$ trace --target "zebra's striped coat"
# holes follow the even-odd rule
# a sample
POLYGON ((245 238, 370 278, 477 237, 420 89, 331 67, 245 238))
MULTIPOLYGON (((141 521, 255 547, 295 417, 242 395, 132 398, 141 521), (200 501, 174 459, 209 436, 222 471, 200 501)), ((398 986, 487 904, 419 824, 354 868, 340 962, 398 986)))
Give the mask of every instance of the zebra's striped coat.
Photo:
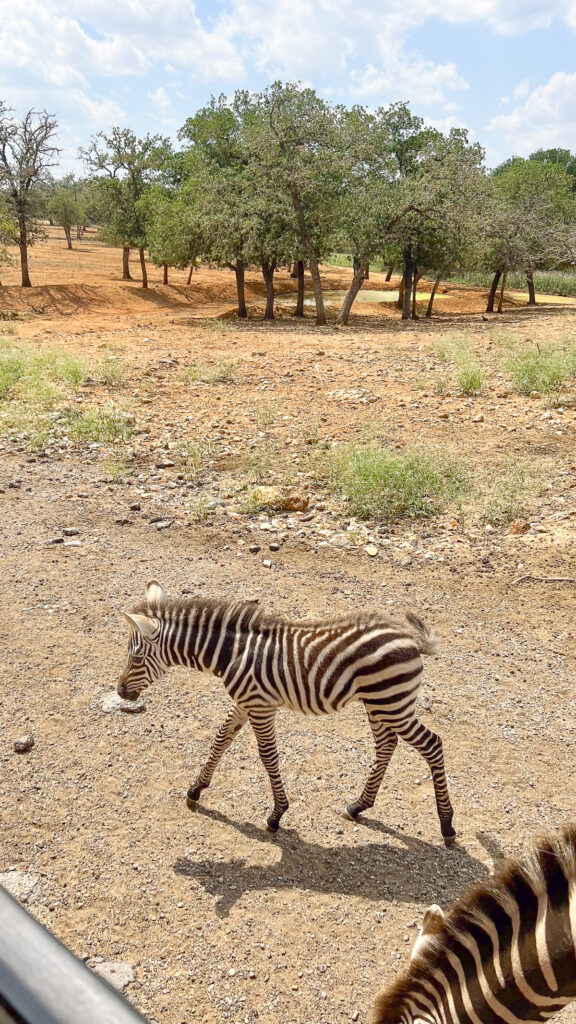
POLYGON ((416 719, 415 706, 422 675, 421 653, 433 653, 435 644, 423 623, 410 612, 403 621, 371 613, 317 622, 292 622, 262 613, 254 603, 193 599, 169 600, 156 582, 148 584, 146 600, 125 616, 132 628, 128 662, 118 685, 119 695, 132 700, 173 665, 184 665, 219 676, 235 705, 217 734, 209 760, 188 793, 189 801, 194 803, 209 784, 218 761, 246 720, 250 721, 256 736, 260 755, 269 775, 274 796, 274 809, 267 822, 274 831, 288 806, 279 771, 273 718, 280 707, 315 716, 338 711, 353 700, 363 701, 374 736, 377 758, 359 799, 347 809, 351 818, 372 805, 399 736, 419 750, 431 767, 443 837, 449 842, 453 837, 452 812, 446 785, 441 740, 416 719))
POLYGON ((571 826, 559 835, 538 841, 526 856, 506 862, 492 878, 472 889, 444 916, 438 907, 431 907, 426 913, 423 928, 414 948, 411 964, 405 974, 376 998, 371 1024, 516 1024, 520 1021, 545 1021, 576 998, 576 826, 571 826))

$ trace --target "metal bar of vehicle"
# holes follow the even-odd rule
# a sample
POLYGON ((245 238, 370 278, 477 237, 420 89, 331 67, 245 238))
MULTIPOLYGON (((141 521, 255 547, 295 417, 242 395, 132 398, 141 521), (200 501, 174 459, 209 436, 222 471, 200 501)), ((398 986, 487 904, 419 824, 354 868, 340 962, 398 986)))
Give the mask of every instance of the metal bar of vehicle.
POLYGON ((106 981, 95 974, 25 910, 4 888, 0 885, 0 1024, 105 1024, 146 1024, 146 1020, 106 981))

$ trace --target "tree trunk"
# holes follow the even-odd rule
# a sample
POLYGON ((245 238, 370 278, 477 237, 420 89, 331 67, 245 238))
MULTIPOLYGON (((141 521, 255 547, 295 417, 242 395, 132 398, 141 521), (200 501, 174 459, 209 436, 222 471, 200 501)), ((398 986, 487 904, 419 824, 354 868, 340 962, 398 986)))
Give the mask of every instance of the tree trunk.
POLYGON ((418 317, 416 310, 416 303, 417 289, 419 281, 422 275, 423 274, 419 273, 417 268, 415 266, 413 276, 412 290, 411 311, 411 316, 415 321, 418 317))
POLYGON ((145 256, 145 252, 142 246, 139 250, 140 261, 142 274, 142 288, 147 290, 148 286, 148 282, 146 265, 145 256))
POLYGON ((528 293, 528 305, 536 305, 536 299, 534 281, 533 276, 533 272, 531 271, 526 274, 527 281, 528 293))
POLYGON ((326 324, 326 319, 319 268, 310 232, 306 223, 299 193, 294 183, 291 187, 293 204, 297 219, 299 230, 307 249, 309 266, 312 279, 315 299, 316 311, 316 324, 322 326, 326 324))
POLYGON ((163 283, 164 285, 168 285, 168 266, 165 262, 163 265, 163 283))
POLYGON ((404 287, 402 311, 402 320, 410 319, 411 311, 412 287, 415 274, 415 266, 410 245, 404 251, 404 271, 403 275, 404 281, 404 287))
POLYGON ((501 276, 502 272, 501 270, 497 270, 494 275, 490 288, 486 311, 492 313, 494 310, 494 303, 499 281, 501 276))
POLYGON ((508 272, 504 272, 502 276, 502 280, 499 299, 498 307, 497 312, 502 314, 502 309, 504 293, 506 283, 507 273, 508 272))
POLYGON ((245 267, 242 262, 238 262, 234 268, 236 279, 238 306, 238 318, 247 318, 247 312, 245 300, 245 267))
POLYGON ((404 277, 402 276, 399 286, 399 294, 398 299, 396 302, 396 308, 402 310, 403 306, 404 290, 404 277))
POLYGON ((443 274, 439 273, 436 278, 433 285, 428 304, 426 314, 425 313, 426 318, 430 318, 432 315, 432 311, 435 297, 442 275, 443 274))
POLYGON ((355 272, 351 283, 347 293, 344 299, 342 307, 336 321, 337 324, 348 325, 350 311, 354 301, 363 283, 368 277, 369 267, 367 263, 362 264, 355 260, 355 272))
POLYGON ((276 260, 271 261, 263 260, 261 266, 264 279, 266 286, 266 292, 267 296, 264 316, 264 320, 274 320, 274 274, 276 267, 276 260))
POLYGON ((73 249, 72 248, 71 229, 72 228, 64 226, 64 231, 67 243, 67 249, 69 250, 73 249))
POLYGON ((195 265, 191 263, 187 280, 187 285, 188 287, 191 283, 194 266, 195 265))
POLYGON ((82 236, 82 229, 80 225, 76 225, 76 236, 77 240, 81 240, 82 236))
POLYGON ((32 287, 28 266, 28 257, 27 228, 25 218, 22 214, 19 218, 19 242, 21 270, 22 287, 32 287))
POLYGON ((132 280, 130 272, 129 265, 130 247, 124 245, 122 255, 123 271, 122 280, 132 280))
POLYGON ((305 269, 304 260, 298 260, 296 265, 297 273, 297 283, 298 287, 297 294, 297 301, 295 313, 295 317, 304 317, 304 271, 305 269))
POLYGON ((291 267, 290 277, 293 279, 296 279, 298 275, 298 265, 299 261, 294 261, 294 262, 291 267))
POLYGON ((390 265, 387 272, 385 280, 386 282, 390 282, 392 276, 394 271, 394 265, 390 265))

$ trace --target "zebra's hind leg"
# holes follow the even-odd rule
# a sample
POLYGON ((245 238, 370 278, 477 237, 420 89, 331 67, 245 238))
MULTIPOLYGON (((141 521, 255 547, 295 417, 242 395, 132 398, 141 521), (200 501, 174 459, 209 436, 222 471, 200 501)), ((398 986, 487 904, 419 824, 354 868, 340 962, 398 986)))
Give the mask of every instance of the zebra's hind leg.
POLYGON ((372 709, 365 705, 369 722, 372 730, 375 746, 376 756, 365 785, 361 795, 358 799, 347 806, 346 811, 346 816, 353 820, 363 811, 373 806, 385 773, 398 742, 396 734, 385 723, 382 717, 376 709, 372 709))
POLYGON ((202 791, 209 786, 219 761, 247 720, 247 714, 238 707, 233 707, 222 725, 218 730, 208 759, 196 780, 189 789, 187 795, 187 805, 193 809, 199 799, 202 791))
POLYGON ((276 741, 275 728, 275 709, 264 709, 249 712, 249 719, 255 735, 261 760, 269 776, 274 800, 274 807, 267 819, 267 827, 269 831, 274 832, 278 830, 281 818, 287 809, 289 805, 279 771, 279 758, 276 741))
POLYGON ((431 770, 437 809, 443 838, 446 846, 450 846, 454 843, 456 832, 452 825, 453 811, 449 796, 445 772, 442 739, 414 717, 410 721, 398 727, 399 736, 414 747, 427 762, 431 770))

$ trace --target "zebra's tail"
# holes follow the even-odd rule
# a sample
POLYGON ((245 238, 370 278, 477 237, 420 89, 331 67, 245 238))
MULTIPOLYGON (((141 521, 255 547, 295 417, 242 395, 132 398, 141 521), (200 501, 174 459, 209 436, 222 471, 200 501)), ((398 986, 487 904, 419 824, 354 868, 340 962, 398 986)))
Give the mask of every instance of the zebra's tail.
POLYGON ((409 625, 409 634, 413 639, 422 655, 433 655, 437 654, 437 644, 435 639, 433 633, 415 613, 409 611, 405 613, 405 617, 409 625))

